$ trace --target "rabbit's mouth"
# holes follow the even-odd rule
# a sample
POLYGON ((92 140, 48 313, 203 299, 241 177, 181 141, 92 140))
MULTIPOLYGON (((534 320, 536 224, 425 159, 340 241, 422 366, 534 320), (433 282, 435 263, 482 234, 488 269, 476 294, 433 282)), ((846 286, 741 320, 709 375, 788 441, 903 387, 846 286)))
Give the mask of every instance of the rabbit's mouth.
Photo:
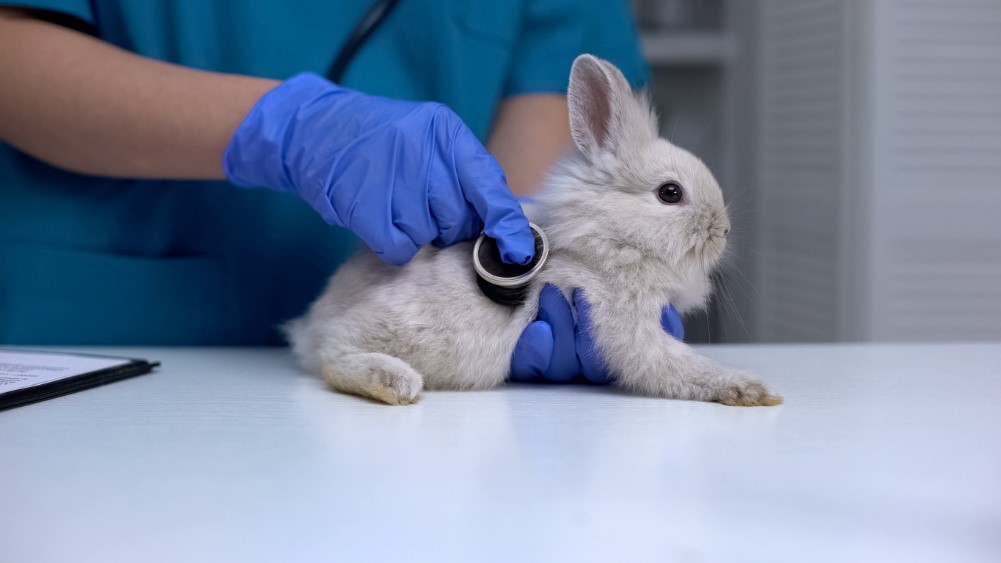
POLYGON ((728 234, 730 230, 730 222, 725 213, 713 213, 703 225, 701 232, 695 233, 696 245, 703 261, 713 269, 724 255, 728 234))
POLYGON ((703 236, 696 237, 696 241, 688 251, 698 262, 702 264, 704 269, 711 271, 716 267, 721 260, 724 254, 726 245, 726 233, 729 229, 721 228, 715 228, 708 231, 709 232, 699 233, 703 236))

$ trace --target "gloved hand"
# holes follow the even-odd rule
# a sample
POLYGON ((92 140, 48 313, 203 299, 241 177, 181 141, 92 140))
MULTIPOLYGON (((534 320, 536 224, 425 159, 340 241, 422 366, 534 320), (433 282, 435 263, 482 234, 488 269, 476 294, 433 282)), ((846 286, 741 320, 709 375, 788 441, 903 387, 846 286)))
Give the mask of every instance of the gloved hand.
MULTIPOLYGON (((574 290, 572 297, 578 320, 575 324, 570 304, 555 286, 547 284, 541 292, 537 319, 524 330, 512 355, 511 368, 511 382, 567 382, 577 379, 592 383, 609 383, 609 375, 602 359, 593 346, 590 317, 590 307, 581 290, 574 290)), ((684 340, 684 331, 680 315, 672 305, 662 309, 661 324, 664 330, 678 340, 684 340)))
POLYGON ((508 189, 502 169, 456 114, 442 104, 402 101, 372 96, 338 86, 315 74, 300 74, 280 84, 259 100, 234 133, 223 155, 224 172, 231 182, 242 187, 262 187, 297 194, 329 223, 350 229, 385 261, 396 265, 409 261, 424 243, 447 245, 478 235, 481 229, 497 241, 504 262, 526 264, 534 256, 534 239, 520 205, 508 189))

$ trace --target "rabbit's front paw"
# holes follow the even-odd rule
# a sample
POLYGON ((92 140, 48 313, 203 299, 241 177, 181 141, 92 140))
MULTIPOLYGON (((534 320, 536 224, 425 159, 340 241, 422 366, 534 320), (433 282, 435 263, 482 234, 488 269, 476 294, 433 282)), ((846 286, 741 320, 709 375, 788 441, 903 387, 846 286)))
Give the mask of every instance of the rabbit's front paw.
POLYGON ((423 386, 423 377, 407 363, 395 357, 377 353, 369 354, 353 354, 328 363, 324 368, 324 376, 332 387, 340 391, 361 395, 393 405, 407 405, 417 403, 423 386))
POLYGON ((736 370, 726 370, 719 378, 716 393, 714 400, 725 405, 734 406, 773 406, 781 404, 784 400, 781 396, 772 393, 761 380, 748 373, 736 370))
POLYGON ((366 389, 372 397, 392 405, 407 405, 416 403, 420 400, 419 394, 423 386, 422 376, 411 369, 396 369, 379 366, 372 370, 370 382, 366 389))

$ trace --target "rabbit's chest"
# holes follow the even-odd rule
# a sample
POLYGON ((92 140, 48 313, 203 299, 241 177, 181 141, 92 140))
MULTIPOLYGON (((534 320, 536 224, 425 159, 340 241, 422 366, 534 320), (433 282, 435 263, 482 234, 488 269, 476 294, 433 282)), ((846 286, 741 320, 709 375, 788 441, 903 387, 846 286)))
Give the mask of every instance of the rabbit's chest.
POLYGON ((570 297, 576 289, 582 290, 589 299, 596 299, 611 304, 625 315, 634 310, 648 307, 658 310, 671 302, 676 290, 676 284, 670 282, 678 277, 668 266, 652 262, 631 264, 627 267, 611 269, 596 269, 566 256, 558 256, 552 260, 549 266, 540 277, 539 286, 549 283, 559 287, 565 296, 570 297))

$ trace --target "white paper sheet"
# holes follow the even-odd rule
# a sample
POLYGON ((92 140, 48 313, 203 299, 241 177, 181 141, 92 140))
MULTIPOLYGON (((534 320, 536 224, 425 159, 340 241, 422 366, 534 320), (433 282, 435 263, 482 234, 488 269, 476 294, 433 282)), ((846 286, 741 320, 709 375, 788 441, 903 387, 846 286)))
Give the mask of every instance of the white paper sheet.
POLYGON ((107 368, 128 364, 130 359, 82 356, 68 354, 21 351, 12 351, 0 349, 0 394, 47 383, 53 381, 107 368))

